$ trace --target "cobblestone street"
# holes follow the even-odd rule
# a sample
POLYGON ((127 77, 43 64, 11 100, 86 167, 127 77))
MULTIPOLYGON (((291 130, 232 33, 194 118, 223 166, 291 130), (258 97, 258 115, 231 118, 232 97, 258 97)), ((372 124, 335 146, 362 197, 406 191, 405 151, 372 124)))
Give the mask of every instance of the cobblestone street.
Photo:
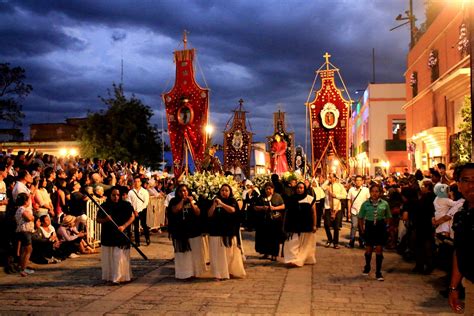
MULTIPOLYGON (((246 314, 287 314, 342 315, 387 314, 409 315, 422 314, 436 315, 451 314, 446 299, 438 295, 442 285, 443 272, 435 271, 431 276, 421 276, 410 273, 413 264, 404 262, 396 253, 385 253, 384 270, 385 282, 376 281, 372 272, 367 278, 361 275, 363 263, 363 250, 342 248, 338 250, 323 247, 325 240, 324 229, 318 230, 317 265, 288 270, 283 263, 260 260, 253 249, 253 233, 244 233, 244 247, 247 256, 246 269, 248 275, 246 279, 234 279, 219 282, 211 279, 202 279, 191 281, 175 281, 174 276, 172 246, 166 234, 153 235, 152 246, 142 248, 151 260, 145 262, 132 249, 132 261, 135 280, 127 285, 115 286, 106 285, 100 279, 100 255, 86 255, 54 265, 31 265, 36 269, 36 273, 25 278, 15 275, 0 274, 0 314, 33 314, 37 315, 64 314, 76 315, 151 314, 199 315, 241 313, 246 314)), ((346 225, 342 231, 343 243, 348 230, 346 225)))

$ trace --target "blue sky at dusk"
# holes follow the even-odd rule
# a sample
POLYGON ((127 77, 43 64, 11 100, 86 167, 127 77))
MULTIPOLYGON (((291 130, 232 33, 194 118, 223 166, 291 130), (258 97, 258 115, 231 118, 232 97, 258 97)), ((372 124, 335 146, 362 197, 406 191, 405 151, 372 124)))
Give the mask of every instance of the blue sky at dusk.
MULTIPOLYGON (((305 114, 305 103, 314 78, 314 72, 324 62, 323 55, 326 51, 332 55, 331 62, 339 68, 353 98, 355 90, 364 88, 372 78, 372 47, 376 50, 376 82, 403 82, 410 33, 406 25, 390 33, 389 29, 399 24, 394 17, 408 9, 408 0, 367 0, 273 1, 267 0, 217 1, 133 1, 117 0, 45 1, 34 0, 16 1, 0 0, 0 61, 25 68, 28 82, 33 86, 33 91, 24 102, 24 132, 29 133, 28 125, 32 123, 61 122, 68 117, 83 117, 89 112, 106 108, 97 96, 106 96, 113 82, 120 83, 122 56, 124 63, 124 87, 127 94, 134 94, 155 111, 152 122, 161 128, 163 116, 163 106, 160 95, 172 87, 175 74, 172 52, 182 46, 182 31, 189 30, 188 46, 197 49, 199 66, 196 70, 198 83, 211 89, 211 121, 216 127, 214 141, 222 143, 222 132, 240 98, 244 99, 255 141, 262 141, 273 132, 272 113, 280 109, 288 114, 288 129, 295 131, 298 144, 304 144, 305 114)), ((413 0, 418 25, 424 21, 423 0, 413 0)))

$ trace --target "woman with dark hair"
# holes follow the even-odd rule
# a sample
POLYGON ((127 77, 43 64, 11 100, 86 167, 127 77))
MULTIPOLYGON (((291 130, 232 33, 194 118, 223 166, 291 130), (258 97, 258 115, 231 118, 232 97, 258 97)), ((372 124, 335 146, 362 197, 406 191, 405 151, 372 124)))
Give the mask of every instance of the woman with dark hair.
POLYGON ((100 210, 97 215, 97 222, 102 224, 101 241, 102 248, 101 252, 102 280, 109 281, 115 284, 131 281, 132 275, 132 271, 130 261, 130 239, 128 239, 126 234, 134 220, 133 206, 128 201, 124 201, 121 197, 120 188, 115 186, 110 191, 110 198, 102 206, 106 213, 100 210))
POLYGON ((315 237, 316 227, 316 199, 307 193, 304 182, 299 182, 296 186, 296 193, 290 198, 290 202, 287 208, 284 224, 284 228, 287 238, 284 244, 284 257, 285 263, 291 266, 301 267, 305 264, 313 264, 316 262, 315 255, 316 235, 315 237))
POLYGON ((255 211, 263 213, 263 221, 260 222, 256 228, 255 245, 255 250, 263 255, 262 259, 267 259, 270 255, 272 261, 276 261, 280 249, 280 245, 283 241, 285 237, 283 231, 283 218, 285 207, 284 201, 281 195, 275 192, 275 186, 270 181, 264 185, 264 193, 260 196, 260 200, 255 207, 255 211))
POLYGON ((204 241, 201 233, 201 229, 199 221, 200 215, 200 210, 185 184, 180 184, 176 190, 176 196, 172 198, 167 209, 168 211, 168 228, 170 236, 173 242, 175 258, 174 260, 175 266, 175 279, 187 279, 201 276, 206 270, 206 265, 204 247, 204 241))
POLYGON ((36 228, 36 230, 33 236, 33 246, 32 261, 42 264, 49 263, 56 263, 61 262, 61 256, 64 260, 64 258, 60 253, 60 243, 55 231, 54 227, 51 225, 51 221, 49 215, 43 215, 38 218, 36 223, 39 222, 36 228))
POLYGON ((434 201, 436 197, 434 193, 434 187, 432 182, 428 180, 422 181, 421 194, 419 202, 419 207, 414 215, 415 250, 416 265, 413 270, 414 273, 430 274, 434 268, 433 263, 434 234, 435 232, 432 223, 432 219, 435 213, 434 201))
POLYGON ((54 216, 54 209, 51 198, 49 194, 46 189, 47 182, 46 178, 43 177, 39 179, 37 189, 35 193, 34 198, 35 202, 39 205, 38 216, 46 215, 47 213, 50 217, 54 216))
POLYGON ((220 189, 218 194, 208 211, 209 224, 208 228, 209 234, 209 252, 211 267, 211 272, 214 278, 219 280, 228 279, 232 276, 235 277, 244 277, 246 274, 243 264, 242 252, 238 245, 237 237, 239 233, 240 225, 240 211, 236 200, 233 196, 232 188, 227 184, 223 184, 220 189))
POLYGON ((381 272, 383 257, 383 248, 386 242, 387 233, 386 228, 387 223, 391 216, 389 204, 385 200, 381 199, 382 189, 379 185, 372 185, 370 188, 370 198, 362 204, 360 211, 358 215, 359 219, 359 225, 361 232, 365 237, 366 246, 365 259, 366 264, 363 271, 363 275, 368 275, 371 269, 371 263, 372 253, 375 247, 376 257, 376 279, 379 281, 385 281, 381 272))

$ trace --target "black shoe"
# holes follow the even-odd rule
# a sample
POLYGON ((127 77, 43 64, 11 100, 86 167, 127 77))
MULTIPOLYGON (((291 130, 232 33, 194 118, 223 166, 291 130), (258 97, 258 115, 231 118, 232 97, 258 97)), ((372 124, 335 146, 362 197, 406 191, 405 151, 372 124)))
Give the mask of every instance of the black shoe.
POLYGON ((365 243, 361 242, 359 244, 359 248, 361 249, 365 249, 365 243))
POLYGON ((138 247, 140 247, 140 243, 136 243, 134 244, 138 247))
POLYGON ((371 269, 370 266, 365 266, 363 272, 361 273, 365 276, 367 276, 369 273, 371 269))
POLYGON ((146 241, 146 246, 148 246, 152 243, 151 242, 150 238, 147 238, 146 241))
POLYGON ((332 242, 328 241, 325 246, 326 248, 330 247, 330 246, 332 242))
POLYGON ((352 241, 347 244, 346 245, 347 248, 354 248, 354 246, 355 246, 353 241, 352 241))
POLYGON ((376 274, 376 279, 379 281, 384 281, 384 279, 381 273, 379 272, 377 273, 376 274))

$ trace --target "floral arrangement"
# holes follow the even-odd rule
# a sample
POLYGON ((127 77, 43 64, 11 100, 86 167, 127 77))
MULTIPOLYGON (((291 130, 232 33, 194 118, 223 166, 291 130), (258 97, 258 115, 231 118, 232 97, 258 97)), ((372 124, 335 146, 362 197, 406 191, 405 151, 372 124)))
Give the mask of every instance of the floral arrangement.
POLYGON ((466 23, 462 23, 464 24, 461 24, 459 32, 458 49, 463 55, 467 53, 468 49, 469 41, 468 37, 468 33, 466 23))
POLYGON ((428 60, 428 66, 431 68, 433 68, 437 66, 438 64, 438 54, 437 50, 431 50, 428 60))
POLYGON ((410 77, 410 86, 413 87, 417 85, 417 72, 413 72, 410 77))
POLYGON ((252 179, 252 181, 255 187, 262 191, 264 189, 264 185, 269 182, 271 182, 271 175, 269 174, 259 174, 252 179))
POLYGON ((212 173, 206 171, 202 173, 196 172, 195 174, 185 177, 183 183, 187 185, 192 192, 193 196, 197 199, 200 197, 211 200, 216 197, 219 191, 220 187, 224 184, 228 184, 232 189, 233 194, 235 199, 241 199, 242 193, 238 182, 234 180, 233 176, 226 176, 216 173, 212 173))
POLYGON ((290 182, 291 180, 295 180, 299 182, 300 181, 304 181, 304 177, 302 176, 300 172, 291 172, 287 171, 281 175, 281 179, 286 182, 290 182))

